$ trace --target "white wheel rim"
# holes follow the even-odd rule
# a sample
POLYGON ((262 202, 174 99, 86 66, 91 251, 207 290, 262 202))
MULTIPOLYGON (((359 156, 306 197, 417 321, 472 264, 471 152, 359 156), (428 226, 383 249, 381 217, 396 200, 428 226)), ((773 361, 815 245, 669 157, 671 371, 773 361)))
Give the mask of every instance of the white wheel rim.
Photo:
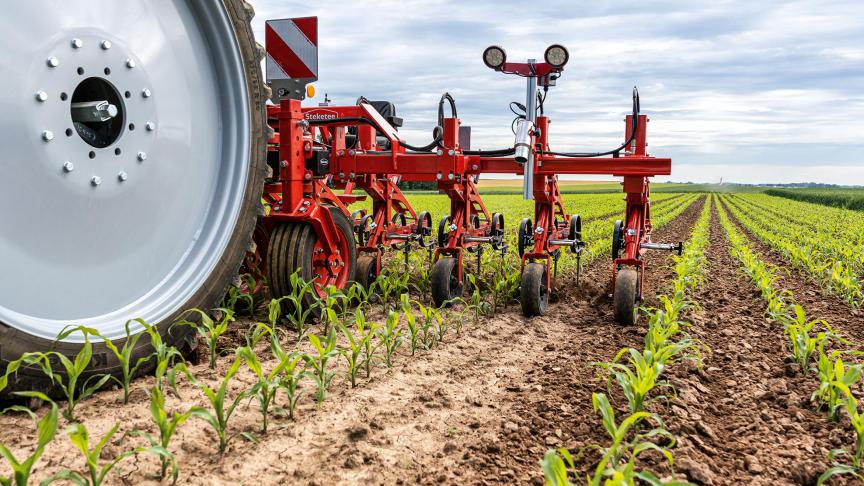
POLYGON ((125 321, 138 317, 156 323, 179 311, 215 270, 233 233, 244 197, 250 152, 250 107, 244 64, 228 12, 221 1, 162 1, 156 5, 150 0, 82 0, 68 1, 34 0, 9 4, 0 24, 6 43, 0 51, 0 103, 5 111, 0 116, 0 245, 0 322, 31 335, 52 340, 66 325, 81 324, 96 328, 109 340, 125 336, 125 321), (71 97, 80 81, 93 75, 107 80, 122 96, 123 129, 116 141, 103 149, 90 146, 77 133, 67 136, 66 129, 74 129, 70 112, 71 97))

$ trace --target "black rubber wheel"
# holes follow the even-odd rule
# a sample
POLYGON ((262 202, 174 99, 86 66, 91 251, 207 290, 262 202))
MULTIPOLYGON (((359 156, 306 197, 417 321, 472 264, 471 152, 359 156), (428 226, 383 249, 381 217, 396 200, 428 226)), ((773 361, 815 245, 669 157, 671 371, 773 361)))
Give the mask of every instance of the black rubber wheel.
MULTIPOLYGON (((250 23, 254 15, 254 8, 244 0, 222 0, 235 32, 237 51, 247 68, 245 78, 247 86, 246 94, 250 106, 261 108, 249 114, 250 135, 249 162, 246 172, 245 187, 232 234, 217 264, 198 290, 177 307, 177 311, 155 324, 165 343, 176 347, 185 353, 193 352, 196 345, 192 338, 194 330, 186 326, 171 326, 178 317, 190 308, 211 309, 218 305, 237 275, 250 244, 253 231, 256 225, 267 163, 267 132, 265 103, 271 94, 259 66, 265 51, 256 42, 250 23)), ((54 351, 73 358, 84 345, 74 342, 60 342, 35 336, 0 322, 0 369, 5 369, 8 362, 16 359, 26 352, 41 352, 54 351)), ((41 391, 56 396, 59 391, 40 369, 21 367, 15 375, 10 376, 8 385, 0 394, 1 398, 14 391, 41 391)), ((93 358, 82 380, 95 374, 110 374, 118 377, 122 376, 121 364, 110 350, 101 342, 93 342, 92 347, 93 358)), ((132 363, 152 354, 150 339, 145 337, 140 338, 131 356, 132 363)), ((152 361, 136 370, 139 375, 150 372, 154 365, 152 361)), ((112 341, 117 348, 122 348, 125 338, 112 341)), ((62 370, 55 367, 53 372, 63 374, 62 370)), ((178 82, 182 82, 183 76, 178 74, 178 82)))
POLYGON ((432 271, 431 280, 432 294, 433 302, 436 307, 440 307, 446 304, 453 299, 463 296, 464 282, 459 282, 457 268, 457 259, 450 257, 441 257, 435 264, 432 271))
POLYGON ((624 237, 623 233, 624 233, 623 220, 616 220, 613 227, 612 254, 612 259, 613 261, 618 258, 623 247, 624 237))
POLYGON ((357 268, 355 274, 356 282, 363 286, 367 290, 373 285, 376 280, 378 275, 377 272, 376 257, 373 255, 365 254, 357 257, 357 268))
MULTIPOLYGON (((321 287, 328 284, 343 288, 355 279, 355 273, 357 266, 357 253, 351 221, 341 210, 335 207, 327 207, 341 235, 339 239, 340 251, 347 253, 347 257, 343 256, 344 267, 337 271, 337 275, 330 278, 324 276, 320 266, 315 264, 320 246, 317 236, 311 225, 304 223, 282 223, 275 226, 270 238, 270 247, 268 251, 267 273, 271 297, 278 298, 292 294, 290 277, 298 268, 303 281, 317 281, 316 292, 304 295, 304 305, 313 305, 321 293, 321 287)), ((285 311, 291 311, 287 301, 284 301, 285 311)))
POLYGON ((638 273, 636 269, 632 268, 623 268, 617 272, 613 296, 614 314, 615 321, 622 325, 635 325, 637 318, 637 310, 636 301, 638 293, 638 273))
POLYGON ((526 317, 541 316, 545 315, 548 309, 549 297, 549 291, 547 283, 547 265, 540 263, 533 262, 525 265, 521 278, 521 304, 523 313, 526 317))

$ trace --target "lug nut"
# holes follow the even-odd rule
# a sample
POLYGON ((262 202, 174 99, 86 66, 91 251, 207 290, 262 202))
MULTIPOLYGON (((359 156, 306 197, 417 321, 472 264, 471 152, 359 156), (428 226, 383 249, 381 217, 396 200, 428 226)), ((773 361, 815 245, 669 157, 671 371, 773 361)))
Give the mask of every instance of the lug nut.
POLYGON ((52 68, 57 67, 59 64, 59 59, 53 56, 47 59, 47 65, 52 68))
POLYGON ((103 50, 108 50, 112 47, 112 43, 108 40, 103 40, 100 45, 103 50))
POLYGON ((455 153, 456 152, 452 149, 451 149, 449 150, 448 151, 448 156, 453 156, 455 153))
POLYGON ((76 49, 83 47, 83 42, 79 39, 75 38, 71 40, 71 46, 76 49))
POLYGON ((142 96, 145 98, 149 98, 151 95, 151 91, 147 88, 146 88, 142 90, 142 96))
POLYGON ((72 162, 68 161, 66 161, 65 163, 64 161, 63 168, 66 173, 71 172, 74 170, 74 165, 72 162))
POLYGON ((455 177, 453 173, 449 173, 448 176, 448 180, 454 180, 454 176, 455 177))
POLYGON ((101 177, 97 176, 93 176, 91 179, 91 185, 95 186, 99 186, 102 182, 102 181, 101 177))
POLYGON ((138 152, 137 157, 138 160, 142 162, 146 160, 147 158, 147 154, 144 152, 138 152))
POLYGON ((118 174, 118 178, 121 182, 124 181, 128 180, 128 174, 124 171, 120 171, 118 174))
POLYGON ((146 130, 149 131, 154 131, 156 127, 155 123, 151 122, 147 122, 145 126, 146 130))
POLYGON ((132 69, 136 67, 136 62, 132 59, 131 58, 126 60, 126 64, 127 68, 132 69))
POLYGON ((46 130, 42 132, 42 139, 47 142, 48 142, 54 139, 54 135, 52 131, 48 130, 46 130))
POLYGON ((544 231, 545 230, 541 227, 539 227, 535 229, 535 233, 538 234, 538 235, 543 233, 544 231))
POLYGON ((48 97, 47 93, 43 91, 40 91, 36 92, 35 97, 39 102, 43 102, 47 101, 48 97))
POLYGON ((444 155, 443 154, 443 150, 439 149, 436 152, 438 156, 444 155))
POLYGON ((442 175, 443 174, 439 173, 436 176, 437 181, 442 179, 442 175))
POLYGON ((451 224, 449 227, 450 231, 455 231, 457 228, 458 227, 454 224, 451 224))

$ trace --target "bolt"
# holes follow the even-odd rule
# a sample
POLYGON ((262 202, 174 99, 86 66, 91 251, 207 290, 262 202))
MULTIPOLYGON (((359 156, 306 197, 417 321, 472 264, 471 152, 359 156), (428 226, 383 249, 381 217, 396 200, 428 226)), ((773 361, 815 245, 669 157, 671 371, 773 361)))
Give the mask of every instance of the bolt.
POLYGON ((442 179, 442 174, 439 172, 436 176, 437 181, 442 179))
POLYGON ((350 172, 349 175, 349 179, 353 179, 355 178, 355 174, 354 172, 350 172))
POLYGON ((304 200, 302 204, 307 207, 311 205, 310 201, 306 200, 304 200))
POLYGON ((93 176, 91 179, 91 185, 95 186, 99 186, 102 182, 102 181, 101 177, 97 176, 93 176))
POLYGON ((337 153, 339 157, 340 156, 344 156, 345 152, 345 151, 340 149, 337 153))
POLYGON ((131 58, 126 60, 126 64, 127 68, 132 69, 136 67, 136 62, 132 59, 131 58))
POLYGON ((57 57, 52 56, 47 59, 47 65, 52 68, 56 67, 59 65, 59 61, 57 57))
POLYGON ((83 47, 83 42, 79 39, 75 38, 71 40, 71 46, 76 49, 83 47))
POLYGON ((47 101, 48 97, 47 93, 43 91, 40 91, 36 92, 35 97, 39 102, 43 102, 47 101))
POLYGON ((304 179, 309 180, 312 178, 311 173, 308 172, 304 174, 304 179))
POLYGON ((455 231, 457 228, 458 227, 454 224, 451 224, 449 227, 450 231, 455 231))
POLYGON ((455 153, 456 152, 452 149, 451 149, 449 150, 448 151, 448 156, 453 156, 455 153))
POLYGON ((145 126, 146 130, 149 131, 154 131, 156 127, 155 123, 151 122, 148 121, 145 126))
POLYGON ((377 223, 372 222, 370 225, 370 229, 374 229, 373 230, 378 227, 377 223))
POLYGON ((53 140, 54 136, 53 132, 48 130, 46 130, 42 132, 42 139, 47 142, 49 142, 53 140))
POLYGON ((137 157, 138 160, 142 162, 146 160, 147 158, 147 154, 144 152, 138 152, 137 157))
POLYGON ((305 213, 307 210, 307 208, 305 207, 301 207, 299 210, 300 213, 305 213))
POLYGON ((120 171, 118 174, 118 179, 122 182, 128 180, 128 174, 124 171, 120 171))
POLYGON ((63 168, 65 172, 72 172, 74 169, 74 165, 73 163, 69 161, 65 161, 63 165, 63 168))
POLYGON ((100 45, 103 50, 108 50, 112 47, 112 43, 108 40, 103 40, 100 45))
POLYGON ((474 164, 472 164, 472 170, 477 170, 479 169, 478 165, 474 164))
POLYGON ((544 229, 541 227, 539 227, 535 229, 535 233, 538 234, 538 235, 543 233, 544 229))
POLYGON ((142 90, 142 96, 145 98, 149 98, 151 95, 151 91, 147 88, 146 88, 142 90))
POLYGON ((438 156, 439 156, 443 155, 443 151, 442 149, 438 149, 436 152, 438 156))
POLYGON ((288 162, 283 160, 283 161, 280 162, 280 167, 285 168, 288 166, 288 162))
POLYGON ((352 148, 349 152, 349 156, 353 156, 352 157, 356 155, 356 151, 353 149, 352 148))
POLYGON ((454 180, 454 175, 453 173, 449 173, 448 176, 448 180, 454 180))

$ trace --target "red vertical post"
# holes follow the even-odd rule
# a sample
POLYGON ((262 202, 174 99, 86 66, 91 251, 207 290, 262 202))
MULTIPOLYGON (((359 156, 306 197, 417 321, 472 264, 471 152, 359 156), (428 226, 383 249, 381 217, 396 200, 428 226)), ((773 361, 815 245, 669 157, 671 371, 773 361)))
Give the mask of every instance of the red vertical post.
POLYGON ((283 207, 290 212, 299 205, 303 198, 304 179, 306 170, 304 152, 302 141, 305 122, 299 100, 282 99, 280 107, 279 120, 280 144, 279 149, 280 171, 280 179, 282 186, 283 207))

